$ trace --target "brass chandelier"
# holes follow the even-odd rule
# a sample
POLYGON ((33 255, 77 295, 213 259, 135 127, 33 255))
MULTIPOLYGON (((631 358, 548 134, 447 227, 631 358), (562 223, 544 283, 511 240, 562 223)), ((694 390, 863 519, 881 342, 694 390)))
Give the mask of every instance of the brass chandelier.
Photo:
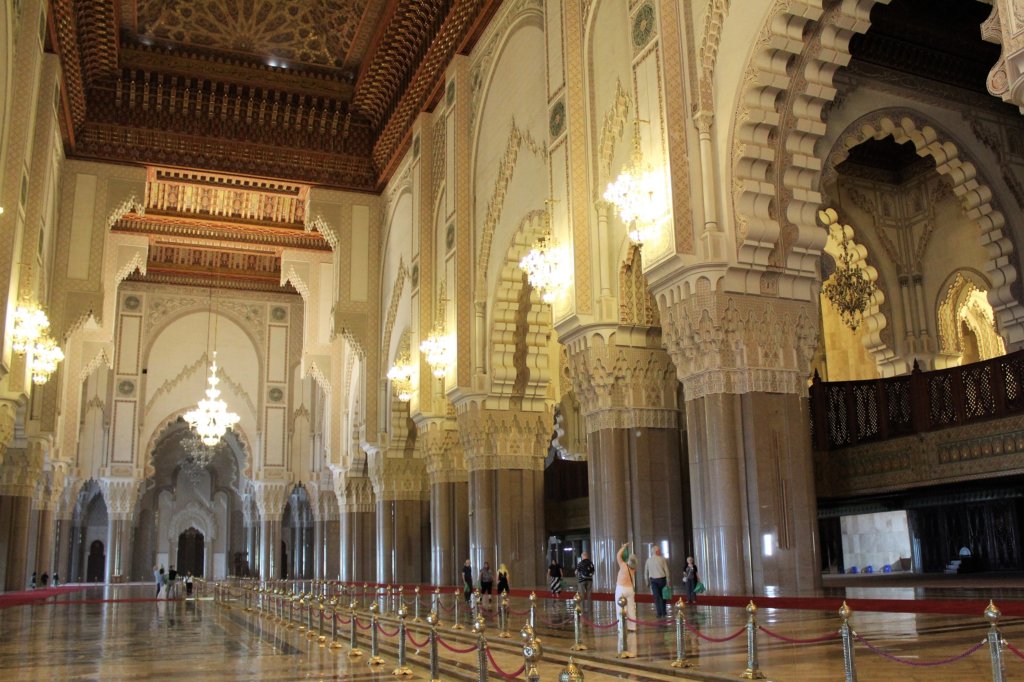
POLYGON ((834 209, 819 211, 819 219, 828 227, 830 236, 839 246, 840 252, 836 262, 836 270, 822 288, 822 292, 839 314, 844 324, 853 331, 857 330, 877 288, 866 270, 859 265, 860 255, 855 253, 855 247, 848 236, 853 229, 839 224, 837 215, 834 209))

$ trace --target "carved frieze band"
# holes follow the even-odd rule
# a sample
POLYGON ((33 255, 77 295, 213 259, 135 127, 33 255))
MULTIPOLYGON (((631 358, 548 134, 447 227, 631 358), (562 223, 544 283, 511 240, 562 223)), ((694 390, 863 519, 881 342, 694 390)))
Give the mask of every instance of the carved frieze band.
POLYGON ((379 455, 370 459, 369 472, 375 498, 377 502, 396 501, 422 501, 430 499, 425 483, 426 463, 424 459, 405 457, 395 458, 379 455))
POLYGON ((457 405, 457 418, 467 471, 513 469, 520 469, 541 471, 553 433, 553 418, 549 413, 486 409, 474 401, 457 405))
POLYGON ((436 419, 418 426, 421 435, 417 438, 422 447, 426 461, 426 472, 429 484, 468 482, 468 477, 458 430, 454 420, 446 419, 436 419))

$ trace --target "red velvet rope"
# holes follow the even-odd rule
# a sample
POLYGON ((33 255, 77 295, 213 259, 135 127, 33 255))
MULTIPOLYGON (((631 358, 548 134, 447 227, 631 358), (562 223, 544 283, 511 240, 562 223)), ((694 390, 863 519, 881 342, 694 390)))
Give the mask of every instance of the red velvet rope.
POLYGON ((517 611, 510 608, 509 610, 509 614, 512 615, 519 616, 528 615, 530 611, 529 610, 529 609, 522 611, 517 611))
POLYGON ((772 637, 791 644, 813 644, 826 642, 840 637, 839 632, 833 632, 819 637, 807 639, 790 638, 776 633, 764 627, 759 625, 757 629, 772 637))
POLYGON ((668 619, 661 619, 653 621, 642 620, 630 618, 627 616, 627 621, 641 625, 649 627, 655 627, 664 625, 668 623, 668 619))
POLYGON ((372 627, 372 622, 364 626, 364 625, 360 624, 360 623, 357 617, 356 620, 356 626, 361 629, 364 630, 368 630, 372 627))
POLYGON ((1009 651, 1010 650, 1013 654, 1022 659, 1024 659, 1024 653, 1009 642, 1005 640, 1001 641, 1009 651))
POLYGON ((721 643, 729 641, 744 633, 746 626, 741 627, 733 634, 723 638, 715 638, 704 634, 694 628, 687 622, 686 628, 702 639, 714 643, 721 643))
POLYGON ((513 673, 507 673, 501 669, 495 660, 490 650, 491 649, 486 649, 486 654, 488 659, 493 667, 494 671, 500 676, 505 679, 517 679, 525 670, 525 664, 513 673))
POLYGON ((414 638, 410 630, 406 630, 406 636, 410 643, 412 643, 415 648, 421 649, 429 643, 429 636, 421 642, 417 642, 414 638))
POLYGON ((853 636, 872 652, 882 656, 887 659, 898 663, 915 667, 930 667, 948 664, 961 660, 973 654, 986 644, 986 640, 983 640, 977 644, 963 652, 949 658, 936 661, 912 661, 889 653, 879 649, 855 632, 853 636))
POLYGON ((383 625, 378 622, 377 627, 378 631, 386 637, 393 637, 399 633, 399 628, 396 627, 393 631, 389 631, 385 629, 383 625))
POLYGON ((469 648, 465 649, 459 649, 448 645, 441 637, 437 637, 437 641, 448 650, 454 653, 461 654, 471 653, 477 649, 475 645, 469 648))
POLYGON ((603 629, 615 627, 618 623, 617 619, 605 624, 600 624, 589 619, 584 616, 581 616, 581 621, 591 626, 596 628, 603 629))

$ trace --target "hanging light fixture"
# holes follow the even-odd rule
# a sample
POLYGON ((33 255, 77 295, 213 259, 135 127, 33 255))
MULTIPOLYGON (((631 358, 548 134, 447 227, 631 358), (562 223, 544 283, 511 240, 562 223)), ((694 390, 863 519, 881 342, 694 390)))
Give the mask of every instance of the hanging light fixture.
POLYGON ((653 237, 657 228, 657 221, 664 213, 663 203, 660 199, 662 180, 661 174, 653 170, 649 164, 645 163, 642 154, 639 125, 641 121, 635 120, 632 142, 633 148, 630 162, 620 173, 614 182, 609 183, 604 194, 604 199, 614 205, 622 221, 628 225, 628 237, 634 244, 641 246, 643 242, 653 237))
POLYGON ((443 378, 454 361, 455 355, 455 339, 445 333, 445 316, 447 300, 445 296, 444 282, 442 280, 437 313, 430 335, 420 343, 420 350, 424 355, 427 363, 432 369, 433 375, 438 378, 443 378))
POLYGON ((224 441, 220 438, 211 446, 206 444, 197 433, 190 429, 185 431, 178 443, 186 454, 183 460, 183 464, 193 481, 197 481, 200 477, 200 473, 211 464, 214 457, 220 452, 224 445, 224 441))
POLYGON ((56 371, 58 363, 64 359, 64 354, 53 338, 49 336, 43 336, 34 345, 31 350, 31 363, 32 379, 35 384, 41 385, 47 382, 52 374, 56 371))
POLYGON ((830 236, 839 246, 840 252, 836 262, 836 269, 822 287, 822 292, 839 313, 842 320, 852 331, 856 331, 859 326, 877 288, 865 269, 859 265, 860 255, 855 253, 849 234, 853 229, 838 223, 838 216, 834 209, 830 208, 819 212, 819 220, 828 227, 830 236))
POLYGON ((549 228, 534 244, 532 248, 520 261, 519 266, 527 275, 530 285, 539 291, 543 302, 550 304, 566 292, 572 282, 572 277, 568 250, 555 242, 549 228))
POLYGON ((213 310, 211 284, 210 295, 210 320, 208 324, 208 340, 207 349, 210 349, 210 331, 212 327, 213 344, 212 359, 208 381, 208 386, 205 391, 206 398, 198 401, 197 407, 185 414, 185 419, 205 446, 212 447, 218 444, 225 433, 240 421, 239 414, 228 411, 226 402, 219 397, 221 392, 217 387, 220 380, 217 376, 216 349, 216 317, 213 310))
POLYGON ((410 402, 413 391, 413 380, 415 368, 411 363, 407 353, 403 353, 389 370, 386 377, 391 381, 392 388, 397 398, 402 402, 410 402))
POLYGON ((46 334, 50 325, 48 318, 44 310, 34 303, 26 303, 16 307, 13 314, 12 350, 17 353, 25 353, 32 348, 37 341, 46 334))

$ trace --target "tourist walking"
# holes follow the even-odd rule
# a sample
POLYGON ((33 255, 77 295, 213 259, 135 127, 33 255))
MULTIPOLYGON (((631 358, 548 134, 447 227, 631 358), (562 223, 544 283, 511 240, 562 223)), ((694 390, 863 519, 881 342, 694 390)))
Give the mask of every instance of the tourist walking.
POLYGON ((60 583, 59 582, 59 576, 57 572, 56 571, 53 575, 52 584, 53 587, 58 587, 60 583))
POLYGON ((686 565, 684 569, 684 582, 687 594, 686 604, 696 604, 696 589, 699 582, 699 576, 697 567, 692 556, 686 558, 686 565))
POLYGON ((466 559, 462 568, 462 576, 465 602, 468 604, 470 603, 473 590, 473 573, 470 560, 466 559))
POLYGON ((548 568, 549 587, 553 598, 558 598, 562 588, 562 569, 555 559, 552 559, 551 563, 548 568))
POLYGON ((658 545, 654 545, 651 553, 645 565, 645 573, 651 589, 658 618, 664 618, 667 614, 663 590, 669 582, 669 569, 667 561, 662 554, 662 550, 658 545))
POLYGON ((30 589, 36 589, 37 583, 37 575, 34 571, 31 575, 29 586, 30 589))
POLYGON ((158 571, 158 586, 157 599, 167 599, 167 580, 164 568, 161 566, 158 571))
POLYGON ((509 585, 509 572, 505 564, 501 563, 498 570, 497 590, 498 594, 508 594, 510 590, 509 585))
POLYGON ((186 576, 184 580, 185 585, 186 589, 186 597, 191 597, 193 592, 193 576, 190 570, 186 576))
POLYGON ((159 598, 161 589, 163 586, 163 567, 161 566, 154 565, 154 579, 156 586, 156 597, 159 598))
POLYGON ((481 595, 486 595, 487 607, 491 607, 493 588, 493 574, 489 566, 489 563, 485 561, 479 575, 479 582, 481 595))
POLYGON ((576 564, 576 576, 578 584, 578 592, 582 601, 589 603, 592 599, 592 586, 595 569, 594 563, 590 560, 588 552, 582 552, 580 561, 576 564))
POLYGON ((634 578, 636 566, 636 557, 627 551, 628 543, 624 543, 617 552, 616 558, 619 569, 616 580, 616 585, 614 598, 617 610, 620 597, 624 597, 626 601, 627 625, 627 630, 636 631, 636 610, 634 584, 634 578))

